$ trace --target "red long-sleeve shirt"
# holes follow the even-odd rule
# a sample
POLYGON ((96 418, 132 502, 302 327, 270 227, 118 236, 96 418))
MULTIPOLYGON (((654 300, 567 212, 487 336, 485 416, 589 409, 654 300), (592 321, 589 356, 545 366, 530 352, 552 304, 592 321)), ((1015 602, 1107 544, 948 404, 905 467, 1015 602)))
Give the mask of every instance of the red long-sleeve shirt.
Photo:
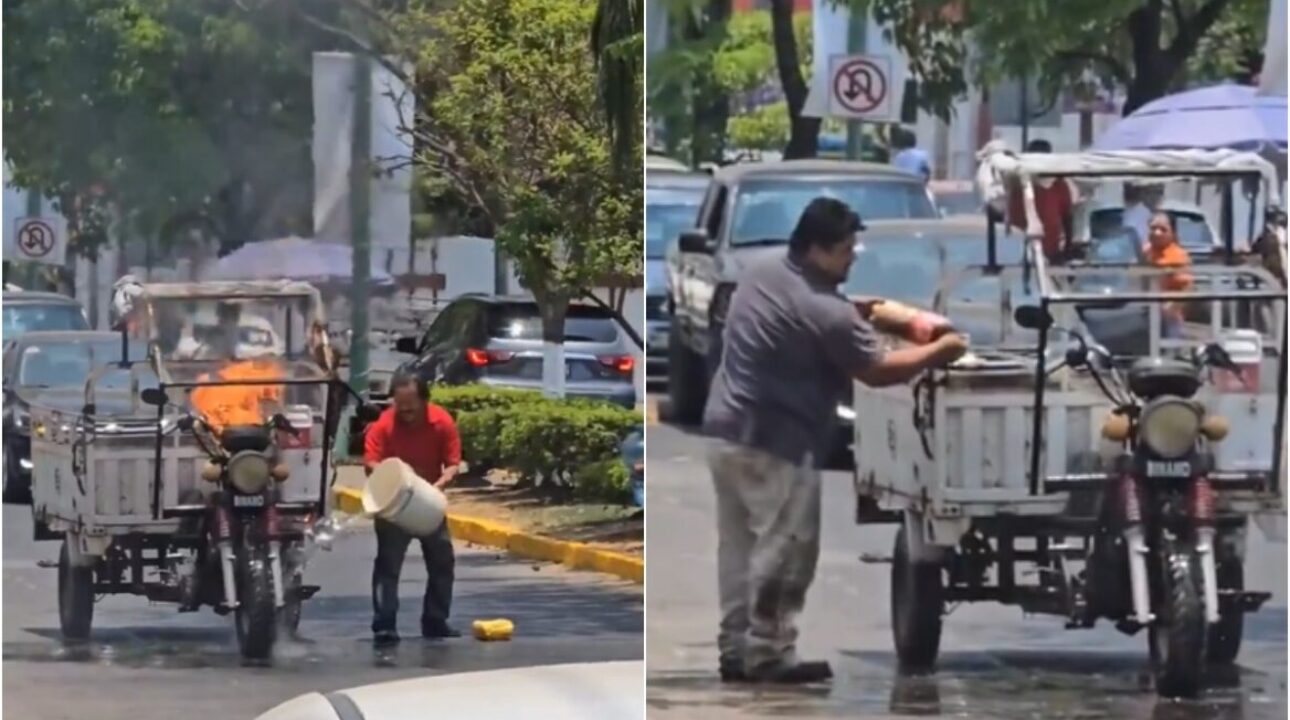
POLYGON ((438 481, 445 468, 458 466, 461 462, 461 441, 455 422, 449 413, 440 406, 428 403, 425 422, 407 425, 397 420, 395 408, 391 407, 384 411, 379 418, 368 427, 365 436, 364 462, 369 469, 387 459, 395 457, 407 463, 419 476, 431 483, 438 481))

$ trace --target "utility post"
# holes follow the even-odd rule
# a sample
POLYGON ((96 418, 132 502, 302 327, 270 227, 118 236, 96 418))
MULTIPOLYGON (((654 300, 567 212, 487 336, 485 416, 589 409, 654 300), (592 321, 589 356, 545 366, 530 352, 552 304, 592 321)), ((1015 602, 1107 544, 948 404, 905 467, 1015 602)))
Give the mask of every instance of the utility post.
POLYGON ((350 227, 352 238, 352 306, 349 384, 359 392, 366 392, 369 367, 369 292, 371 263, 370 212, 371 167, 370 159, 371 139, 371 60, 362 52, 354 54, 353 120, 349 177, 350 205, 350 227))
MULTIPOLYGON (((848 38, 848 53, 853 54, 864 54, 866 47, 867 23, 868 7, 859 8, 853 3, 849 11, 848 38)), ((847 158, 854 161, 861 159, 863 146, 862 121, 858 120, 850 120, 847 124, 847 158)))
MULTIPOLYGON (((40 216, 42 201, 40 192, 30 189, 26 189, 26 213, 28 218, 36 218, 40 216)), ((28 261, 23 272, 27 289, 32 290, 42 290, 45 288, 37 287, 37 281, 40 277, 37 263, 28 261)), ((13 232, 12 227, 8 231, 13 232)))

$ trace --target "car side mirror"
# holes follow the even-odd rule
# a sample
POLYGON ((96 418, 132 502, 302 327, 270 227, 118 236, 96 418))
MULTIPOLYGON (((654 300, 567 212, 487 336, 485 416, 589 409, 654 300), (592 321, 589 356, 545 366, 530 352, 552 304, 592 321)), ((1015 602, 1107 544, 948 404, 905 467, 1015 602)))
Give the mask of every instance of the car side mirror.
POLYGON ((711 254, 712 250, 711 241, 705 229, 691 229, 681 233, 679 237, 678 244, 680 252, 684 253, 703 254, 711 254))
POLYGON ((163 407, 169 404, 169 399, 166 393, 158 388, 146 388, 140 394, 140 398, 143 403, 155 407, 163 407))
POLYGON ((1033 330, 1045 330, 1051 327, 1053 323, 1053 318, 1048 312, 1039 306, 1025 305, 1017 308, 1014 313, 1014 321, 1022 328, 1033 330))
POLYGON ((395 344, 395 349, 398 353, 414 355, 418 353, 419 349, 417 339, 413 337, 400 337, 395 344))

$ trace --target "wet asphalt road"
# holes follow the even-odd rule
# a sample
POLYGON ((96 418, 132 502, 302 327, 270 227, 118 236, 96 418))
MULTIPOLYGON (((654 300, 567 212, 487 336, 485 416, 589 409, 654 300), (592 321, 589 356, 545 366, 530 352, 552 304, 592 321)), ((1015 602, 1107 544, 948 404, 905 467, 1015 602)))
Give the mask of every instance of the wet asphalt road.
POLYGON ((59 642, 55 570, 38 568, 37 560, 57 560, 58 543, 33 543, 28 508, 3 507, 3 717, 27 720, 138 720, 188 718, 250 718, 298 694, 419 676, 556 663, 638 659, 643 655, 642 590, 639 586, 591 573, 570 572, 548 564, 537 565, 458 545, 454 625, 466 632, 472 619, 506 617, 516 622, 515 638, 509 643, 482 643, 467 637, 446 641, 424 641, 417 637, 418 608, 426 574, 414 542, 402 577, 400 625, 405 639, 396 649, 376 651, 371 642, 369 580, 376 541, 367 528, 343 537, 331 553, 319 553, 306 571, 306 580, 323 588, 305 607, 300 642, 281 642, 272 667, 245 667, 238 658, 231 620, 207 611, 179 615, 171 605, 150 605, 142 598, 116 596, 102 599, 96 607, 92 642, 84 648, 66 648, 59 642))
POLYGON ((1258 530, 1251 528, 1246 576, 1252 589, 1272 590, 1275 596, 1258 614, 1248 616, 1238 670, 1225 677, 1216 677, 1201 701, 1158 703, 1148 680, 1145 636, 1126 637, 1104 623, 1090 630, 1066 631, 1058 617, 1024 617, 1016 608, 982 604, 959 607, 946 619, 938 674, 925 678, 897 678, 888 620, 889 566, 858 563, 860 553, 891 554, 894 526, 856 527, 849 473, 829 473, 825 480, 821 563, 802 618, 799 650, 803 657, 830 660, 836 676, 830 687, 766 691, 720 684, 715 674, 717 618, 713 500, 701 439, 671 426, 650 425, 647 436, 648 500, 647 616, 648 717, 665 720, 783 717, 878 718, 930 716, 1000 720, 1028 719, 1277 720, 1287 717, 1286 545, 1267 542, 1258 530))

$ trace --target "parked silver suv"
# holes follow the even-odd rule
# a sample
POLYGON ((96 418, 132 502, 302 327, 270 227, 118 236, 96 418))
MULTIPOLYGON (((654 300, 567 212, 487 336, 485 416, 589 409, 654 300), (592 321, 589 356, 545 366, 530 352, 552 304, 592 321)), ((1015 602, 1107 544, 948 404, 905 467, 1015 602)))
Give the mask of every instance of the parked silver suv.
MULTIPOLYGON (((397 351, 418 356, 400 367, 433 382, 452 384, 480 383, 497 386, 539 390, 542 386, 543 352, 542 323, 537 304, 530 298, 469 295, 454 300, 442 311, 421 337, 403 337, 396 342, 397 351)), ((635 360, 625 334, 608 311, 590 304, 572 303, 567 312, 564 339, 566 395, 572 397, 602 400, 633 409, 637 401, 634 379, 635 360)))

